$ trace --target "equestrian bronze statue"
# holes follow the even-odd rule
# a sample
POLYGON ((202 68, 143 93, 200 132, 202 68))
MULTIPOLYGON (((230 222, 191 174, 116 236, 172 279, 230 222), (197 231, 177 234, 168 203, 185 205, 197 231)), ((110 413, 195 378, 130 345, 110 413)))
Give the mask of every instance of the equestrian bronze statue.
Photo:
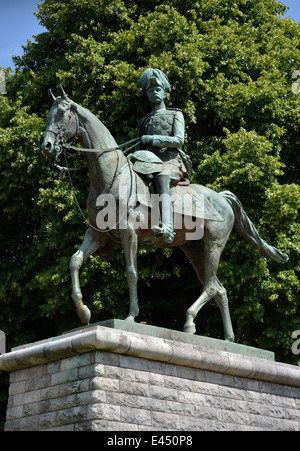
POLYGON ((147 95, 152 107, 151 113, 141 120, 138 126, 137 144, 133 152, 127 156, 101 121, 91 112, 72 101, 61 87, 61 96, 55 98, 50 90, 50 96, 53 103, 42 147, 46 156, 52 159, 72 149, 85 153, 90 179, 90 186, 87 200, 88 226, 82 245, 71 258, 70 265, 72 285, 72 297, 82 324, 88 324, 91 316, 89 309, 83 304, 79 276, 80 268, 90 255, 101 255, 106 258, 112 258, 116 242, 122 242, 125 257, 130 299, 129 313, 126 320, 134 321, 139 311, 137 289, 138 276, 137 263, 138 243, 146 243, 157 248, 179 246, 191 262, 203 287, 201 295, 187 310, 184 331, 192 334, 196 332, 194 320, 201 308, 212 298, 219 307, 223 322, 225 340, 234 341, 234 334, 231 321, 226 290, 216 275, 221 255, 234 226, 244 238, 264 255, 280 263, 286 262, 288 258, 263 240, 245 212, 240 202, 234 194, 228 191, 219 193, 200 185, 190 183, 191 161, 181 148, 184 143, 184 118, 181 110, 165 108, 165 96, 171 89, 167 76, 157 69, 148 69, 141 77, 139 85, 147 95), (75 147, 70 144, 76 137, 83 147, 75 147), (187 209, 183 200, 180 204, 181 199, 192 199, 187 209), (154 219, 154 203, 160 211, 154 219), (113 220, 106 219, 111 213, 113 220), (187 216, 195 222, 187 221, 187 216))

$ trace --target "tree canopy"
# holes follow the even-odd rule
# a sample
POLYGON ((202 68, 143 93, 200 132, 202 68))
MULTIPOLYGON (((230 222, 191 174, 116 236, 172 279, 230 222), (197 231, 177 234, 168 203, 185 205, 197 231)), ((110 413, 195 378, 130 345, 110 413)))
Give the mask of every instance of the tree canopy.
MULTIPOLYGON (((167 105, 183 109, 186 121, 186 151, 194 162, 194 181, 219 191, 230 190, 236 194, 264 239, 288 255, 289 263, 283 266, 266 259, 234 232, 223 254, 218 276, 227 289, 237 342, 273 350, 279 360, 295 363, 300 359, 291 352, 292 332, 300 328, 300 266, 299 262, 300 244, 299 208, 300 202, 300 155, 299 148, 300 120, 299 97, 292 89, 294 71, 300 69, 300 26, 291 19, 282 17, 287 7, 275 0, 185 0, 67 0, 43 0, 39 6, 38 18, 47 30, 25 45, 23 56, 15 58, 16 71, 5 68, 8 94, 0 96, 1 225, 0 296, 0 328, 6 332, 9 346, 53 335, 77 326, 78 320, 70 295, 69 259, 81 243, 86 229, 76 205, 67 179, 60 179, 39 148, 45 131, 49 106, 47 95, 49 87, 55 92, 61 82, 71 99, 94 112, 109 129, 119 144, 136 136, 137 123, 148 111, 147 102, 135 84, 146 67, 157 67, 167 74, 173 88, 167 105)), ((160 326, 182 330, 186 310, 200 294, 201 286, 181 250, 155 250, 142 247, 139 251, 139 278, 140 320, 160 326)), ((128 295, 122 251, 119 247, 112 262, 107 262, 99 257, 90 258, 81 271, 81 283, 85 300, 92 312, 92 321, 125 316, 128 308, 128 295)), ((222 338, 223 332, 219 312, 211 302, 197 316, 197 334, 222 338)), ((74 184, 80 203, 84 208, 88 186, 88 174, 85 170, 74 175, 74 184)))

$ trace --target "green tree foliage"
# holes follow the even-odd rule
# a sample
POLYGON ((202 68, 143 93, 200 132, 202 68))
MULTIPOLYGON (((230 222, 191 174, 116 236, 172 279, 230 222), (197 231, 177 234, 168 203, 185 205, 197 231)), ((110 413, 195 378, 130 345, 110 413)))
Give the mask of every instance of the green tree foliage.
MULTIPOLYGON (((299 266, 300 239, 299 218, 300 193, 299 150, 300 119, 299 96, 292 92, 292 73, 300 68, 300 28, 296 22, 283 17, 286 7, 276 0, 143 0, 44 0, 39 6, 38 18, 47 30, 25 45, 23 56, 15 59, 17 69, 14 74, 7 70, 7 95, 0 98, 0 122, 1 208, 4 216, 0 226, 1 244, 1 294, 0 329, 5 330, 12 345, 62 331, 78 324, 70 296, 69 258, 81 242, 86 228, 77 209, 67 180, 60 180, 39 149, 47 121, 48 102, 47 91, 50 86, 54 91, 61 82, 71 98, 96 114, 108 127, 119 143, 135 137, 138 120, 148 111, 147 102, 135 85, 144 69, 150 66, 160 68, 169 76, 173 89, 167 105, 182 108, 186 119, 187 139, 185 149, 193 158, 195 171, 194 181, 219 191, 228 189, 237 195, 265 240, 289 254, 290 262, 283 266, 268 261, 234 232, 229 241, 220 264, 219 277, 227 288, 237 341, 275 351, 278 359, 296 363, 298 358, 291 353, 291 332, 300 328, 299 301, 300 297, 299 266)), ((141 318, 153 324, 182 329, 186 309, 201 294, 198 281, 180 251, 157 251, 141 248, 139 258, 141 318)), ((118 247, 114 260, 109 263, 98 257, 91 258, 81 271, 83 294, 93 314, 93 321, 126 314, 128 299, 122 252, 118 247)), ((211 303, 201 311, 197 320, 198 333, 222 338, 222 332, 218 309, 211 303)), ((88 176, 84 171, 74 177, 74 184, 82 207, 87 196, 88 176)))

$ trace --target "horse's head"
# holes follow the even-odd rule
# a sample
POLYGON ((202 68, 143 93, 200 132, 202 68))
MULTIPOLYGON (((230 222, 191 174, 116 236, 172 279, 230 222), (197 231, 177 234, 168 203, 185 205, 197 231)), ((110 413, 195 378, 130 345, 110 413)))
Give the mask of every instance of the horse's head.
POLYGON ((57 154, 61 147, 61 145, 69 141, 75 137, 78 129, 78 118, 76 112, 76 105, 67 96, 62 87, 61 88, 61 97, 55 97, 50 89, 49 92, 49 97, 53 104, 48 115, 48 122, 47 129, 45 133, 42 145, 42 149, 47 157, 52 158, 57 154))

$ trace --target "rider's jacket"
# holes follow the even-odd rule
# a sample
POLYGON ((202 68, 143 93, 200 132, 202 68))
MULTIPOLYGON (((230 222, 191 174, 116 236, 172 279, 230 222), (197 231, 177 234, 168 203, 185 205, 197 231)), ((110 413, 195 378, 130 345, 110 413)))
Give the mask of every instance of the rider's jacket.
POLYGON ((192 170, 192 164, 190 158, 180 148, 184 145, 185 125, 184 117, 180 109, 161 109, 163 110, 154 111, 145 117, 141 119, 138 125, 138 136, 149 135, 153 136, 153 144, 146 145, 141 143, 138 151, 131 155, 131 160, 136 161, 135 168, 136 171, 144 174, 159 173, 161 169, 160 163, 166 165, 170 165, 170 172, 178 171, 182 174, 181 178, 186 177, 190 178, 192 170))

